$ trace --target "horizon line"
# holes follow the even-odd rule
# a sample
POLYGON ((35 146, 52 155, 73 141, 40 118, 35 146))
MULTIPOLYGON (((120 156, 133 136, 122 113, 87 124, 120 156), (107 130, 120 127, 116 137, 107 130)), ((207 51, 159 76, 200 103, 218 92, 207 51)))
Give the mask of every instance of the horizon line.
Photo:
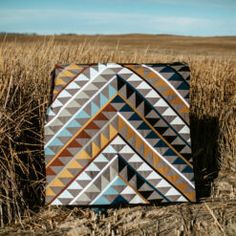
POLYGON ((128 35, 132 36, 136 35, 157 36, 164 36, 183 37, 199 37, 204 38, 204 37, 208 38, 215 37, 236 37, 236 34, 231 34, 233 35, 228 34, 222 35, 194 35, 176 34, 156 33, 158 34, 152 33, 110 33, 111 34, 101 33, 88 34, 80 33, 52 33, 48 34, 46 33, 26 32, 14 32, 0 31, 0 35, 13 35, 32 36, 124 36, 128 35))

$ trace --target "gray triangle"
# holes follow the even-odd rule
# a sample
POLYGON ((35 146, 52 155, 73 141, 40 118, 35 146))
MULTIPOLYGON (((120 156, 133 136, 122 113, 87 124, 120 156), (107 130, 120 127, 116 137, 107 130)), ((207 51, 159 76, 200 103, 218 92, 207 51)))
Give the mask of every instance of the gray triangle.
POLYGON ((78 197, 78 195, 81 191, 82 190, 74 189, 67 189, 70 194, 75 198, 77 195, 78 197))

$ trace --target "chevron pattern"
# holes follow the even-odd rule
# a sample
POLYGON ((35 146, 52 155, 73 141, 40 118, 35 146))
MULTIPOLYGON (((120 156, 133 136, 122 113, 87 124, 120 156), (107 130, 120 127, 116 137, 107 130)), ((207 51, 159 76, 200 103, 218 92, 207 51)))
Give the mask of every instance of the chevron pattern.
POLYGON ((185 64, 178 63, 170 64, 120 64, 108 63, 106 64, 80 65, 75 64, 56 67, 52 74, 52 100, 47 112, 47 122, 45 126, 45 150, 47 181, 46 194, 46 203, 53 205, 106 205, 129 204, 141 204, 195 201, 195 190, 191 151, 191 145, 189 125, 189 67, 185 64))

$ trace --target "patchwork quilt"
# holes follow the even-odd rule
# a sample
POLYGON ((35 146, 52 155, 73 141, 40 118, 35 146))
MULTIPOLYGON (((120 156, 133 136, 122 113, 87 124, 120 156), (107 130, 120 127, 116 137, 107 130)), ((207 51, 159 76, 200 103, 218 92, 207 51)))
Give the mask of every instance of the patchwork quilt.
POLYGON ((189 67, 185 64, 180 63, 166 64, 122 64, 108 63, 84 65, 75 64, 67 65, 57 65, 52 73, 51 100, 47 113, 47 120, 45 126, 45 152, 47 181, 46 192, 46 203, 53 205, 75 205, 98 206, 124 204, 141 204, 195 201, 195 191, 192 161, 189 122, 189 84, 190 74, 189 67))

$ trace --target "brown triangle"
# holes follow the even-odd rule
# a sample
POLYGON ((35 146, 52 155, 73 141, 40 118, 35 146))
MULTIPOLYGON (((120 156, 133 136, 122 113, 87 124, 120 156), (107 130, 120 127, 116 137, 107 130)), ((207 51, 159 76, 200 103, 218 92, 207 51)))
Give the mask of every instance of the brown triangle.
POLYGON ((108 119, 103 113, 99 113, 96 117, 95 120, 108 120, 108 119))
POLYGON ((110 104, 108 104, 104 109, 104 111, 115 112, 117 112, 117 110, 110 104))
POLYGON ((60 156, 67 157, 72 157, 72 154, 66 149, 64 149, 60 154, 60 156))
POLYGON ((78 138, 91 138, 84 130, 81 132, 80 133, 77 137, 78 138))
POLYGON ((59 159, 60 158, 58 158, 54 160, 51 165, 54 166, 64 166, 64 162, 63 164, 59 159))
POLYGON ((72 147, 82 147, 81 144, 76 141, 76 139, 72 140, 72 141, 69 146, 72 147))
POLYGON ((99 127, 93 122, 92 122, 88 124, 86 128, 87 129, 99 129, 99 127))
POLYGON ((56 175, 56 174, 50 167, 46 169, 46 174, 47 176, 52 175, 56 175))

